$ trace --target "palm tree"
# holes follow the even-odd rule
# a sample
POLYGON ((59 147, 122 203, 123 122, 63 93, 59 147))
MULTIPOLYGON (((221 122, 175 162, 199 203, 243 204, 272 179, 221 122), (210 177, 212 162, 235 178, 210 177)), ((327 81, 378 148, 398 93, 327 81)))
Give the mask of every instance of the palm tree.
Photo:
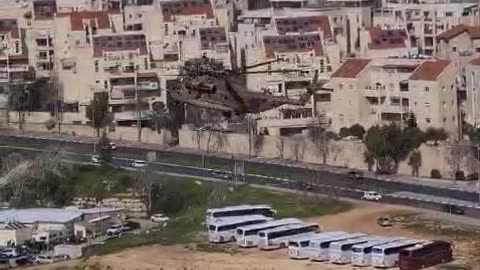
POLYGON ((419 173, 419 168, 421 167, 422 163, 422 158, 421 154, 418 150, 413 152, 412 153, 409 158, 408 165, 411 166, 412 170, 412 176, 414 176, 418 177, 419 173))

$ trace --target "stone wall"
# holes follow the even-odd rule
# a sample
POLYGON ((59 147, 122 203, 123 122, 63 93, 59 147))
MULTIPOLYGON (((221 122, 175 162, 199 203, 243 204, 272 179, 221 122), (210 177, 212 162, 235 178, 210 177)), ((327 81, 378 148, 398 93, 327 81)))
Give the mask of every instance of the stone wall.
MULTIPOLYGON (((293 137, 282 137, 264 136, 264 141, 263 145, 259 151, 252 150, 252 154, 260 157, 273 158, 282 158, 303 161, 311 163, 323 163, 323 158, 308 139, 304 135, 300 135, 293 137)), ((248 134, 233 134, 223 133, 221 135, 211 135, 207 132, 193 131, 187 128, 183 128, 179 133, 179 137, 180 147, 185 148, 200 149, 206 151, 208 142, 210 152, 224 152, 236 155, 248 155, 249 151, 248 134), (217 144, 219 137, 223 143, 217 144)), ((364 154, 365 148, 362 142, 349 140, 332 141, 328 147, 329 151, 326 161, 327 164, 342 167, 366 170, 367 166, 364 160, 364 154)), ((444 145, 434 146, 424 144, 419 149, 422 155, 422 165, 419 171, 420 176, 425 177, 429 177, 432 169, 438 169, 445 178, 451 177, 451 169, 448 163, 449 147, 444 145)), ((407 175, 411 175, 411 168, 405 160, 399 167, 399 174, 407 175)), ((467 166, 462 166, 465 173, 467 173, 467 166)))
POLYGON ((94 205, 97 207, 120 208, 124 209, 128 216, 139 217, 143 217, 147 216, 147 207, 140 199, 132 197, 112 197, 110 198, 105 198, 99 203, 96 202, 95 198, 74 198, 73 203, 76 206, 81 207, 87 205, 94 205))

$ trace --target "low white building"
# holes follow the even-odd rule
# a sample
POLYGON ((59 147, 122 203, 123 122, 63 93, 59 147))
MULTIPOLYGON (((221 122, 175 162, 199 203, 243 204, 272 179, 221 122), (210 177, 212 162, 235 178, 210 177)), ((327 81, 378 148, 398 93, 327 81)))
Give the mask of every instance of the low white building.
POLYGON ((82 220, 83 216, 83 212, 77 209, 42 208, 30 208, 26 209, 11 209, 0 211, 0 225, 5 225, 12 222, 20 223, 29 227, 33 227, 33 230, 37 231, 47 231, 51 230, 60 231, 65 231, 68 236, 73 235, 73 225, 74 223, 82 220))
POLYGON ((9 223, 0 225, 0 247, 4 247, 14 245, 19 245, 23 244, 31 239, 32 235, 33 227, 27 227, 22 224, 13 222, 15 223, 9 223))

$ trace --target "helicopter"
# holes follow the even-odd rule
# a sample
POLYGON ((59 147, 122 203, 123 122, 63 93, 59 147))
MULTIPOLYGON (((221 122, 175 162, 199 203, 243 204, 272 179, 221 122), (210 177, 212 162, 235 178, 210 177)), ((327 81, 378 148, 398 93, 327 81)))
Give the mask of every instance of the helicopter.
MULTIPOLYGON (((244 66, 239 70, 233 70, 229 69, 218 71, 214 71, 209 74, 199 74, 196 76, 190 76, 181 80, 178 89, 169 93, 173 99, 188 104, 203 108, 215 110, 223 112, 225 116, 238 115, 243 115, 253 113, 259 113, 285 105, 303 106, 309 101, 311 96, 316 90, 320 89, 323 83, 318 81, 318 70, 315 71, 314 78, 312 82, 307 86, 307 92, 298 99, 293 99, 281 96, 274 96, 267 92, 260 92, 248 90, 246 86, 246 74, 273 73, 279 73, 298 72, 299 70, 290 69, 265 71, 248 71, 249 69, 285 60, 277 59, 249 66, 244 66)), ((202 58, 207 61, 206 57, 202 58)))

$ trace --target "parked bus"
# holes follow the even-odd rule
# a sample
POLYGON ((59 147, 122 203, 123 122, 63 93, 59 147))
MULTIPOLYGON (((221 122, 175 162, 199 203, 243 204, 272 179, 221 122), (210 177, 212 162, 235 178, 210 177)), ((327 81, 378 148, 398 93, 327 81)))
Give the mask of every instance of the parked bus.
POLYGON ((357 266, 369 266, 371 265, 372 257, 372 251, 375 246, 383 245, 385 244, 403 240, 406 240, 406 238, 400 237, 396 238, 386 238, 382 240, 372 241, 370 241, 366 243, 355 245, 352 248, 351 261, 352 265, 357 266))
POLYGON ((288 254, 291 259, 308 259, 309 255, 308 250, 310 241, 318 239, 324 239, 347 234, 346 232, 336 231, 331 232, 325 232, 316 234, 313 236, 307 235, 309 236, 304 236, 299 238, 291 239, 288 245, 288 254))
POLYGON ((270 206, 266 205, 237 205, 239 206, 234 206, 219 208, 214 208, 206 210, 206 222, 207 226, 214 221, 219 218, 226 217, 243 216, 250 215, 263 215, 268 217, 272 217, 275 212, 270 206))
POLYGON ((365 236, 356 238, 344 240, 331 243, 329 250, 329 259, 331 263, 340 264, 345 264, 350 263, 351 259, 351 250, 354 245, 359 244, 366 243, 370 241, 374 241, 382 238, 376 236, 365 236))
POLYGON ((258 232, 258 240, 257 245, 260 249, 267 250, 287 247, 288 242, 291 238, 300 236, 305 235, 311 235, 319 232, 320 228, 318 224, 292 224, 279 227, 258 232))
POLYGON ((235 240, 236 230, 238 227, 256 224, 263 223, 273 219, 262 215, 249 215, 251 216, 230 217, 218 219, 213 223, 208 226, 208 236, 210 242, 220 243, 235 240))
POLYGON ((399 255, 400 251, 409 247, 415 246, 415 245, 424 242, 420 240, 404 240, 374 247, 372 251, 372 266, 385 268, 390 267, 398 266, 399 262, 399 255))
POLYGON ((309 259, 313 261, 325 261, 329 260, 329 250, 331 243, 344 240, 367 236, 366 234, 360 233, 355 233, 351 234, 345 233, 344 235, 334 236, 329 238, 321 239, 315 239, 310 241, 308 251, 307 251, 309 255, 309 259))
POLYGON ((237 228, 236 237, 236 242, 239 247, 253 247, 257 245, 258 239, 257 233, 260 231, 274 228, 286 225, 293 224, 300 224, 304 223, 300 220, 295 218, 286 218, 284 219, 274 220, 264 223, 246 226, 241 227, 237 228))
POLYGON ((452 250, 452 246, 449 242, 443 241, 429 241, 405 249, 400 252, 399 259, 399 265, 401 270, 416 270, 437 265, 437 264, 449 262, 453 260, 452 250))

